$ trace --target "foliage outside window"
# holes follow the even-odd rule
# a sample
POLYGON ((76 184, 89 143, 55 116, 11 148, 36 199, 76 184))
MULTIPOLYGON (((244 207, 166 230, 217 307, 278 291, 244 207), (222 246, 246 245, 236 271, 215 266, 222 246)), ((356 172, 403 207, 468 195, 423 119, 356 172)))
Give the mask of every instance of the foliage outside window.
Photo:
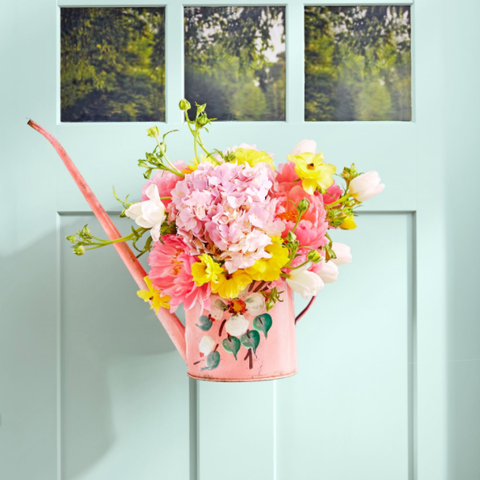
POLYGON ((191 102, 206 103, 211 117, 221 120, 243 120, 248 121, 285 120, 285 8, 270 6, 260 7, 185 7, 185 88, 186 98, 191 102))
POLYGON ((356 120, 385 121, 392 120, 411 121, 411 41, 410 6, 347 6, 345 7, 305 7, 305 120, 310 121, 347 121, 356 120))
POLYGON ((121 7, 123 8, 61 8, 61 121, 66 122, 100 122, 165 121, 165 7, 141 8, 121 7))

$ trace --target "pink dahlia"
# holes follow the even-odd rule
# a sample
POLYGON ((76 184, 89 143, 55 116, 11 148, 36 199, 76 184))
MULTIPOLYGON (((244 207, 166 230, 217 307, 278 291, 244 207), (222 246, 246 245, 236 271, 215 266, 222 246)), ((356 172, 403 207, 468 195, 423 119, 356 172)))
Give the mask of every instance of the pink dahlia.
MULTIPOLYGON (((146 193, 146 191, 151 184, 157 185, 160 197, 170 197, 172 190, 176 187, 177 182, 181 180, 181 177, 168 171, 158 171, 145 183, 142 189, 142 201, 148 200, 146 193)), ((182 171, 188 167, 181 159, 177 161, 173 162, 174 166, 180 171, 182 171)), ((171 202, 171 200, 162 200, 166 208, 171 202)))
POLYGON ((191 274, 191 268, 192 264, 199 261, 197 257, 188 254, 188 248, 181 238, 175 235, 164 235, 162 238, 163 243, 156 241, 149 255, 148 261, 151 268, 149 276, 154 286, 161 290, 162 294, 171 296, 170 303, 172 313, 174 312, 180 304, 184 304, 185 310, 190 310, 198 301, 203 308, 209 308, 210 289, 209 284, 205 284, 200 287, 197 287, 191 274))
POLYGON ((291 161, 286 164, 280 165, 277 177, 277 190, 276 194, 279 201, 279 205, 277 209, 277 218, 283 221, 286 227, 283 234, 284 237, 294 228, 298 215, 295 207, 298 202, 305 197, 310 203, 310 207, 303 215, 295 231, 298 240, 303 247, 318 248, 326 244, 327 240, 325 236, 328 226, 323 200, 321 195, 310 195, 303 189, 293 168, 294 166, 291 161))
POLYGON ((226 163, 216 166, 204 162, 193 172, 180 181, 172 192, 172 203, 170 207, 170 218, 176 220, 177 232, 189 246, 193 254, 209 253, 219 260, 225 260, 225 267, 229 273, 252 266, 257 259, 271 257, 264 248, 271 243, 271 237, 280 235, 284 228, 283 223, 275 218, 278 200, 271 196, 274 179, 274 173, 270 166, 265 163, 260 163, 253 167, 231 163, 226 163))

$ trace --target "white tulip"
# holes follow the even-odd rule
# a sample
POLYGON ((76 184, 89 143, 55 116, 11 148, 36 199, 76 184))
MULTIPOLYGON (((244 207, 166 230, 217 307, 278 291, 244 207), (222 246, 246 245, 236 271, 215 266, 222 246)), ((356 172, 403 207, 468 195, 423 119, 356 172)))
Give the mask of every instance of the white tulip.
POLYGON ((206 356, 210 353, 212 352, 215 347, 216 344, 214 340, 211 336, 207 335, 203 336, 199 344, 199 352, 206 356))
POLYGON ((228 307, 227 303, 218 296, 214 295, 210 297, 210 314, 213 319, 218 321, 222 319, 224 313, 228 308, 228 307))
POLYGON ((307 270, 308 264, 298 269, 292 270, 290 274, 286 279, 288 286, 294 291, 301 294, 305 299, 313 295, 315 295, 324 287, 324 283, 320 277, 313 272, 307 270))
POLYGON ((331 261, 326 262, 322 261, 321 264, 321 269, 317 273, 317 274, 325 284, 333 283, 337 280, 338 276, 338 266, 331 261))
POLYGON ((375 196, 381 193, 384 189, 385 185, 380 183, 381 181, 380 177, 376 171, 370 171, 370 172, 362 174, 352 180, 349 185, 350 193, 354 198, 362 202, 366 201, 375 196))
POLYGON ((245 300, 246 308, 248 312, 251 316, 256 316, 264 312, 266 303, 265 298, 262 294, 258 293, 251 293, 245 300))
POLYGON ((343 243, 333 242, 332 247, 333 250, 336 255, 335 259, 332 258, 328 263, 332 262, 336 265, 339 266, 350 263, 352 260, 351 250, 349 246, 343 243))
POLYGON ((165 207, 160 198, 157 186, 154 183, 147 188, 145 193, 149 200, 148 200, 133 204, 126 210, 125 215, 134 220, 136 224, 144 228, 151 228, 150 233, 151 236, 154 241, 158 241, 160 237, 160 228, 166 217, 165 212, 165 207))
POLYGON ((302 153, 311 153, 315 154, 317 146, 316 142, 312 140, 305 139, 301 141, 291 150, 290 155, 298 155, 302 153))
POLYGON ((247 331, 249 326, 249 322, 243 315, 239 314, 231 317, 225 324, 225 329, 228 334, 233 336, 238 337, 247 331))

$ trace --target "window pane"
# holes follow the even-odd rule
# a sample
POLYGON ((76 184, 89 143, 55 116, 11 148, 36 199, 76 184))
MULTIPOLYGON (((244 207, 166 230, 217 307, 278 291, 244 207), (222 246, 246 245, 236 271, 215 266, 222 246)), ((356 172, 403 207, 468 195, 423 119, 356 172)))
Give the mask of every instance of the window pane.
POLYGON ((259 7, 185 7, 185 97, 192 103, 207 104, 208 115, 219 120, 241 120, 250 121, 285 120, 285 7, 259 7))
POLYGON ((410 6, 350 6, 346 7, 305 7, 305 117, 306 121, 341 121, 364 120, 377 121, 411 121, 411 41, 410 6))
POLYGON ((61 121, 66 122, 120 122, 143 121, 163 121, 165 117, 165 49, 164 8, 61 8, 61 121))

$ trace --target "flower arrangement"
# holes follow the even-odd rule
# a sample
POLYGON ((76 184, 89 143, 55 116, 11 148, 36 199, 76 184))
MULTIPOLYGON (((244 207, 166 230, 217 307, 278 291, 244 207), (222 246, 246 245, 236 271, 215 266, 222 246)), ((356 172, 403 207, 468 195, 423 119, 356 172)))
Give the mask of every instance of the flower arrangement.
MULTIPOLYGON (((138 163, 147 179, 138 202, 122 201, 114 194, 123 207, 120 217, 129 217, 136 225, 128 236, 112 240, 103 240, 92 235, 87 226, 68 238, 76 255, 114 243, 131 241, 139 257, 147 252, 150 270, 145 280, 148 290, 140 290, 137 294, 157 311, 164 308, 174 312, 181 304, 187 312, 198 307, 200 314, 196 326, 203 332, 209 331, 214 321, 223 321, 219 332, 224 350, 236 358, 241 345, 249 350, 251 360, 260 342, 260 332, 266 339, 272 324, 270 312, 288 288, 307 298, 314 298, 325 284, 336 281, 339 266, 351 261, 350 247, 333 241, 329 233, 338 229, 354 230, 357 207, 384 189, 377 172, 359 173, 353 163, 338 175, 344 185, 335 183, 336 167, 325 162, 322 153, 316 153, 316 142, 303 139, 286 157, 287 162, 275 167, 272 154, 243 143, 224 151, 207 149, 201 136, 214 119, 208 118, 204 105, 197 105, 195 118, 191 119, 188 113, 191 107, 188 101, 182 100, 179 108, 185 112, 185 121, 193 136, 195 158, 190 161, 171 161, 167 154, 166 138, 172 131, 161 136, 158 127, 148 128, 148 136, 157 141, 153 151, 138 163)), ((199 355, 205 359, 205 369, 216 369, 220 360, 217 341, 205 333, 198 344, 199 355)))

